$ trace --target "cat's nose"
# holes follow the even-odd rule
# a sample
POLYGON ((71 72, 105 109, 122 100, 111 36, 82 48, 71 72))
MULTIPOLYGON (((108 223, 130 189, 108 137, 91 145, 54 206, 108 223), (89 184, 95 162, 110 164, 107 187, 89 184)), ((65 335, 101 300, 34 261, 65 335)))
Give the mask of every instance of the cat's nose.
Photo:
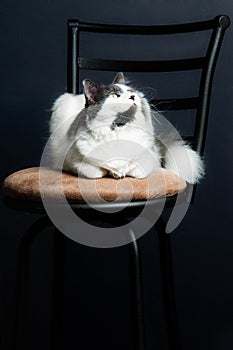
POLYGON ((135 97, 136 96, 132 95, 128 98, 131 99, 134 101, 135 97))

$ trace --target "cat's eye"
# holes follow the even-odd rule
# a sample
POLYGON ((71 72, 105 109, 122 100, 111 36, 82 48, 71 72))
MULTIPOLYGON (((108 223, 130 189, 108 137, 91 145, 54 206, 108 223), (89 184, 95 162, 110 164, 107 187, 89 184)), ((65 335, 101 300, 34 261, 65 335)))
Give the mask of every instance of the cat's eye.
POLYGON ((132 93, 133 93, 133 90, 132 89, 128 89, 127 92, 132 93))
POLYGON ((120 97, 119 96, 117 93, 113 92, 109 95, 109 97, 114 98, 120 97))

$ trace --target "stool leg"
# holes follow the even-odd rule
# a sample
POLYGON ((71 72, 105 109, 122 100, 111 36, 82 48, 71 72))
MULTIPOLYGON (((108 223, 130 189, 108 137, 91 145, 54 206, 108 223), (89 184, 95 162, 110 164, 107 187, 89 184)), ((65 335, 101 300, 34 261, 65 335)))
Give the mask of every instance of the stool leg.
POLYGON ((14 327, 13 346, 13 350, 18 350, 22 348, 22 341, 25 323, 26 313, 26 309, 28 280, 29 260, 30 250, 31 244, 35 237, 47 226, 51 225, 50 219, 46 216, 36 221, 26 232, 22 235, 18 250, 16 272, 16 289, 15 302, 14 327))
POLYGON ((173 276, 172 260, 171 247, 170 235, 165 232, 166 225, 160 217, 155 226, 158 233, 159 241, 159 249, 160 257, 161 273, 164 302, 166 318, 167 328, 169 347, 172 350, 181 350, 180 342, 179 329, 177 315, 175 299, 174 283, 173 276))
POLYGON ((131 228, 129 228, 128 233, 134 240, 127 245, 129 254, 129 262, 131 285, 132 311, 133 331, 133 350, 145 350, 145 331, 144 308, 143 301, 142 278, 141 255, 138 239, 137 241, 131 228))
POLYGON ((50 348, 58 350, 64 348, 62 332, 62 308, 64 281, 64 246, 65 240, 64 235, 55 229, 54 241, 53 262, 53 271, 52 302, 52 306, 51 331, 52 329, 51 336, 51 344, 50 348))

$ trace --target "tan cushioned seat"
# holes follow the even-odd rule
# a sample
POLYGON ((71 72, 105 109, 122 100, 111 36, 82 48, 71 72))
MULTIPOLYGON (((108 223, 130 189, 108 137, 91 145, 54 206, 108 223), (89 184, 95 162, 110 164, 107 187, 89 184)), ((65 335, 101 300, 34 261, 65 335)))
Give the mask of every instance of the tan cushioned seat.
POLYGON ((61 192, 63 192, 69 202, 82 202, 84 201, 97 202, 101 199, 108 201, 127 201, 131 199, 135 201, 142 200, 146 200, 149 198, 157 198, 163 196, 171 196, 181 192, 186 188, 186 182, 173 173, 165 169, 158 169, 145 179, 137 179, 129 177, 121 179, 116 179, 108 177, 97 179, 90 179, 82 178, 63 172, 61 175, 58 171, 48 168, 33 167, 15 172, 6 178, 3 185, 3 189, 5 196, 16 199, 35 201, 41 201, 41 188, 44 196, 50 199, 57 199, 61 198, 61 192), (61 181, 62 178, 62 185, 60 185, 61 181))

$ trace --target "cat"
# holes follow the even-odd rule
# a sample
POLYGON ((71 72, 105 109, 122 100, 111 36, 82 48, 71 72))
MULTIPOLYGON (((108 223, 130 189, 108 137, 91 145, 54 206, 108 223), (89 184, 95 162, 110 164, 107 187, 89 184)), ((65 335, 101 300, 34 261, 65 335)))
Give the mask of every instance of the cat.
POLYGON ((153 111, 143 93, 130 86, 123 73, 118 72, 110 85, 99 85, 88 79, 83 80, 83 94, 78 95, 67 93, 60 96, 54 103, 50 122, 51 144, 51 149, 54 167, 88 178, 99 178, 109 175, 115 178, 121 178, 127 176, 138 178, 144 178, 161 166, 175 173, 191 184, 197 183, 204 176, 204 166, 201 157, 187 144, 172 131, 161 130, 162 120, 159 112, 153 111))

